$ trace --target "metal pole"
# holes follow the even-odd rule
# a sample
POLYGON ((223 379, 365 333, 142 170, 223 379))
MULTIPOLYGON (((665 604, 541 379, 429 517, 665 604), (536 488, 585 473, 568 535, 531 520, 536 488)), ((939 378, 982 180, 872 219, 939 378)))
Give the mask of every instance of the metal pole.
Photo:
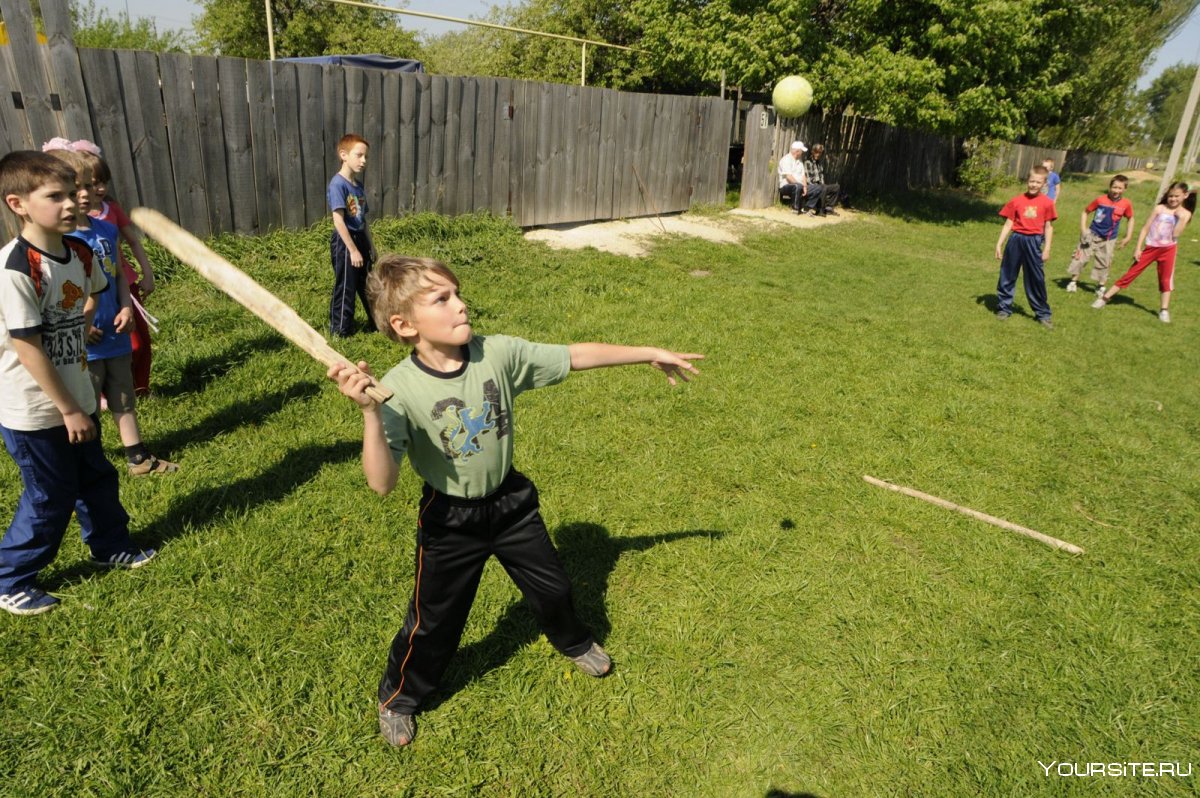
POLYGON ((1175 176, 1187 134, 1193 118, 1200 92, 1200 66, 1197 66, 1196 73, 1191 90, 1182 115, 1169 158, 1159 189, 1156 201, 1165 194, 1167 187, 1175 176))
POLYGON ((271 5, 271 0, 264 0, 266 16, 267 30, 269 49, 269 58, 272 62, 276 57, 273 33, 273 21, 271 5))

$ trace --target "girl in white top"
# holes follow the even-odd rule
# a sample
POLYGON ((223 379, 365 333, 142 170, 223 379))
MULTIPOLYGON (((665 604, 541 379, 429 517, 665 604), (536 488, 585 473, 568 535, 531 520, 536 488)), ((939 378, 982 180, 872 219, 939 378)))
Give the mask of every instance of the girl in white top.
POLYGON ((1161 294, 1159 318, 1164 323, 1170 322, 1169 307, 1170 297, 1173 290, 1173 278, 1178 238, 1192 217, 1196 202, 1196 191, 1188 192, 1188 184, 1181 182, 1172 184, 1148 218, 1139 235, 1134 255, 1134 262, 1130 269, 1091 306, 1098 309, 1104 307, 1110 299, 1133 282, 1151 263, 1156 263, 1161 294))

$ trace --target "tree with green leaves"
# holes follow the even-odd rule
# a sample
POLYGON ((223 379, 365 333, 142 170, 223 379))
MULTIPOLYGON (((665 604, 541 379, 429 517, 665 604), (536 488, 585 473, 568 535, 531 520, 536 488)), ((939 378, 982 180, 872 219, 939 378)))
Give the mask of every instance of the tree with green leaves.
POLYGON ((1176 64, 1164 70, 1138 98, 1144 111, 1143 133, 1146 142, 1153 151, 1169 151, 1173 145, 1195 76, 1198 65, 1176 64))
MULTIPOLYGON (((421 58, 421 47, 415 34, 401 27, 395 15, 382 11, 335 4, 321 0, 272 0, 271 4, 276 56, 281 57, 300 57, 333 54, 353 54, 374 53, 407 58, 421 58)), ((199 49, 209 53, 246 58, 265 59, 269 56, 265 5, 259 0, 202 0, 202 12, 195 22, 199 49)))
POLYGON ((683 91, 712 90, 723 71, 729 83, 765 93, 780 77, 803 73, 813 84, 818 105, 830 111, 854 110, 889 123, 961 135, 1037 142, 1043 130, 1056 142, 1082 146, 1108 138, 1146 59, 1188 18, 1198 0, 1130 0, 1118 9, 1097 0, 905 0, 632 0, 629 13, 644 33, 641 46, 653 52, 654 82, 660 88, 683 91))
POLYGON ((114 17, 103 9, 97 9, 94 0, 85 3, 75 2, 70 5, 74 23, 73 39, 77 47, 113 49, 130 49, 162 52, 169 51, 181 52, 189 50, 192 43, 187 33, 176 30, 159 31, 154 20, 146 18, 131 19, 127 12, 120 12, 114 17))

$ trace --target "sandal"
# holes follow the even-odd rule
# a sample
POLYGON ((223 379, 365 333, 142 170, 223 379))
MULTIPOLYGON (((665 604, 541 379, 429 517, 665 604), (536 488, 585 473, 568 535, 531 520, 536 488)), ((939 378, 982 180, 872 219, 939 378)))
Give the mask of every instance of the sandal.
POLYGON ((141 462, 136 464, 132 463, 128 464, 129 473, 134 476, 141 476, 151 474, 158 474, 173 473, 179 469, 178 464, 160 459, 151 455, 141 462))

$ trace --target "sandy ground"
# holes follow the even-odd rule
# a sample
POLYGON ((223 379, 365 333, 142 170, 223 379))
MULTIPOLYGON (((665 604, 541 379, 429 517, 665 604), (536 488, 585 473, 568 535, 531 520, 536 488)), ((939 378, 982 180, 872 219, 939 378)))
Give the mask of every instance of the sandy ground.
POLYGON ((854 211, 839 208, 837 216, 817 217, 797 215, 785 207, 778 206, 754 211, 737 209, 718 215, 681 214, 582 224, 555 225, 532 229, 525 233, 525 239, 544 242, 550 247, 560 249, 580 249, 591 247, 601 251, 633 257, 644 257, 656 238, 672 235, 693 236, 720 243, 737 243, 745 232, 782 225, 805 228, 844 223, 857 218, 854 211))

